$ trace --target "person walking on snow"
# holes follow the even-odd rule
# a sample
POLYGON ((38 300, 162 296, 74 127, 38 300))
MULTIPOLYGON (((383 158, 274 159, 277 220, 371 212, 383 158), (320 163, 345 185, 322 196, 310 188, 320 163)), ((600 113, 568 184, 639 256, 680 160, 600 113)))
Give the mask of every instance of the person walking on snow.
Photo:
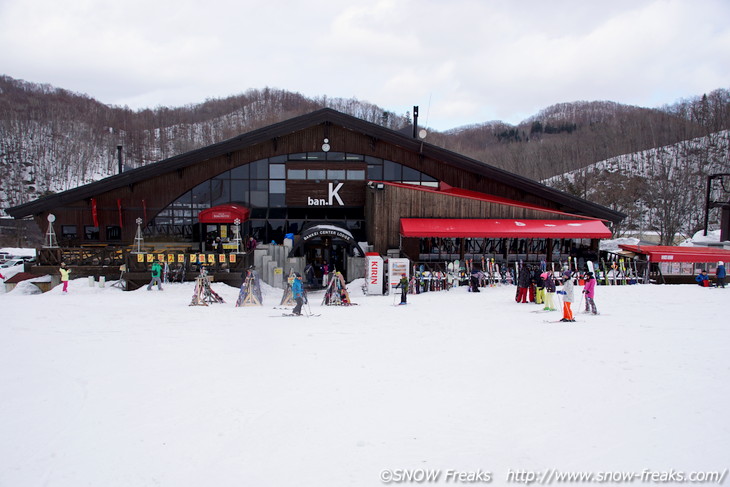
POLYGON ((409 284, 408 280, 405 273, 403 273, 401 278, 396 288, 401 288, 401 299, 400 304, 403 305, 407 304, 407 296, 409 284))
POLYGON ((151 280, 148 286, 147 285, 147 290, 150 291, 153 285, 157 284, 159 291, 163 290, 161 286, 161 266, 159 261, 154 261, 151 267, 151 280))
POLYGON ((717 286, 723 288, 725 288, 726 269, 725 270, 724 262, 719 260, 718 265, 716 271, 717 282, 717 286))
POLYGON ((544 280, 545 290, 544 296, 545 306, 543 309, 545 311, 556 311, 557 309, 555 306, 555 299, 556 287, 552 272, 544 272, 542 276, 544 280))
POLYGON ((574 300, 574 286, 570 271, 566 271, 562 274, 564 278, 563 289, 557 292, 563 296, 563 318, 559 321, 564 322, 575 322, 571 308, 571 304, 574 300))
POLYGON ((598 315, 597 310, 594 299, 595 295, 596 280, 592 272, 587 272, 586 276, 586 280, 583 292, 585 296, 586 303, 585 308, 585 312, 587 313, 590 311, 594 315, 598 315))
POLYGON ((63 287, 62 292, 67 294, 68 290, 69 275, 71 271, 63 261, 59 270, 61 275, 61 282, 63 283, 63 287))
POLYGON ((301 310, 303 305, 304 299, 302 279, 301 275, 297 273, 291 287, 292 291, 292 296, 297 303, 295 307, 292 312, 293 314, 298 316, 301 315, 301 310))

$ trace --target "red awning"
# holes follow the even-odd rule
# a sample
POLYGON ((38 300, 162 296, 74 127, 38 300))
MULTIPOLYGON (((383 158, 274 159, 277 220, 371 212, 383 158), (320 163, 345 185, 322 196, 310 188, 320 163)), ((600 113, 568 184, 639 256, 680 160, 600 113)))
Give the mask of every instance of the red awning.
POLYGON ((716 262, 721 261, 725 262, 730 261, 730 250, 717 249, 708 247, 704 247, 688 246, 684 247, 672 246, 618 245, 624 250, 648 256, 649 262, 690 262, 695 263, 716 262))
POLYGON ((403 237, 433 237, 456 238, 582 238, 603 239, 612 238, 612 233, 601 220, 543 220, 491 219, 427 219, 401 218, 400 233, 403 237))
POLYGON ((238 219, 242 222, 248 220, 250 212, 248 208, 233 204, 226 204, 217 206, 201 211, 198 215, 198 221, 201 223, 234 223, 234 219, 238 219))

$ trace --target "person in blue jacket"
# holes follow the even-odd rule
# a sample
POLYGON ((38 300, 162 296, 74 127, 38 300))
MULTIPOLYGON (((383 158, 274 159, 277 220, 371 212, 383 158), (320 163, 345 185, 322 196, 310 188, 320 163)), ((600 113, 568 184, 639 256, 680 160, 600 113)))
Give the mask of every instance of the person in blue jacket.
POLYGON ((295 307, 292 312, 295 315, 301 315, 301 310, 304 302, 303 295, 304 297, 303 291, 302 276, 298 273, 297 273, 291 287, 292 289, 292 296, 297 303, 295 307))
POLYGON ((695 279, 700 286, 704 287, 708 287, 710 286, 709 277, 706 270, 702 270, 701 272, 695 279))
POLYGON ((718 287, 725 288, 726 268, 725 270, 724 262, 719 260, 718 265, 716 271, 716 275, 718 283, 717 282, 718 287))

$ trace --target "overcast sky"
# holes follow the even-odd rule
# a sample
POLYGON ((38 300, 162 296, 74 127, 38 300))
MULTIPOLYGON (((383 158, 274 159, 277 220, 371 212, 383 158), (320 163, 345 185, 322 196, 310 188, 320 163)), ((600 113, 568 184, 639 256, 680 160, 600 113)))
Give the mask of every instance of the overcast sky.
POLYGON ((356 98, 402 114, 420 105, 420 122, 438 130, 494 120, 515 124, 553 104, 581 100, 607 100, 646 107, 657 107, 721 88, 730 89, 730 0, 522 0, 385 0, 379 1, 267 0, 0 0, 0 73, 22 80, 49 84, 91 96, 104 103, 136 109, 185 105, 241 93, 251 88, 276 87, 308 96, 356 98))

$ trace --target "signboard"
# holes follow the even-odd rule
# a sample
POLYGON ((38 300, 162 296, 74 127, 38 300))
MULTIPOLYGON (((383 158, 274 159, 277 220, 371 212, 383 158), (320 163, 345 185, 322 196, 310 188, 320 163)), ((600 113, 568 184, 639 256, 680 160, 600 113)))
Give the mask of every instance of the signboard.
POLYGON ((315 237, 328 236, 338 238, 348 241, 353 240, 352 234, 348 231, 331 225, 321 226, 313 227, 311 232, 306 231, 302 233, 302 238, 305 242, 315 237))
POLYGON ((286 185, 286 206, 327 207, 343 207, 364 206, 365 200, 366 181, 346 181, 342 182, 324 181, 319 182, 304 180, 287 180, 286 185))
POLYGON ((389 280, 390 288, 393 288, 399 284, 401 277, 405 274, 406 278, 409 278, 409 260, 406 258, 390 258, 388 261, 388 268, 389 280))
POLYGON ((366 272, 367 294, 370 295, 383 295, 384 259, 379 255, 370 253, 366 255, 366 272))

